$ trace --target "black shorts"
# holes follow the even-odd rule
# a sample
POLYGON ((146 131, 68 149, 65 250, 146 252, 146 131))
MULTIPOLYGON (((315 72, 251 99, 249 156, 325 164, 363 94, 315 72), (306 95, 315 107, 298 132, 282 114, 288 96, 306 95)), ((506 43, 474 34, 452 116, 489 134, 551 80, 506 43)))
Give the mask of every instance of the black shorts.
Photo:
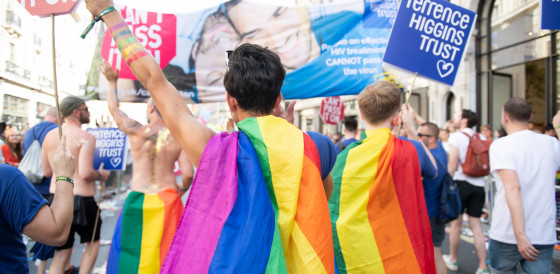
MULTIPOLYGON (((90 242, 92 238, 96 220, 98 212, 98 207, 96 202, 93 197, 74 196, 75 205, 74 214, 74 220, 72 224, 67 242, 62 246, 56 248, 56 250, 60 250, 72 248, 74 243, 74 234, 77 233, 79 234, 81 243, 90 242), (80 224, 75 224, 76 216, 76 215, 80 213, 85 214, 85 220, 80 224), (81 205, 83 206, 76 207, 76 205, 81 205)), ((97 221, 97 229, 95 229, 95 234, 93 238, 95 242, 100 239, 100 230, 102 222, 100 215, 97 221)))
POLYGON ((445 238, 445 223, 439 221, 438 217, 432 217, 430 218, 429 218, 432 236, 433 243, 434 247, 441 247, 442 243, 445 238))
POLYGON ((466 212, 469 216, 476 218, 480 218, 482 214, 482 210, 484 206, 485 202, 485 194, 484 187, 475 186, 465 181, 455 181, 459 189, 459 193, 461 201, 462 207, 462 213, 466 212))

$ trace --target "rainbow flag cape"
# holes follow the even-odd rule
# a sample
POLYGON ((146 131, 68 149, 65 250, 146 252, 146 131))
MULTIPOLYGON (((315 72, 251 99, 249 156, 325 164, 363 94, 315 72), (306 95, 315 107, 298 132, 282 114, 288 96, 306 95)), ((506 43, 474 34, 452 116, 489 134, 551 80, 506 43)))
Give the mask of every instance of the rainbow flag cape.
POLYGON ((349 145, 343 152, 339 154, 331 175, 334 183, 333 195, 329 201, 337 267, 340 273, 436 273, 431 232, 424 196, 417 153, 412 144, 394 137, 388 129, 366 131, 367 138, 349 145))
POLYGON ((168 188, 154 194, 150 194, 132 191, 128 196, 116 224, 107 262, 107 273, 158 273, 165 258, 181 216, 183 205, 176 189, 168 188))
POLYGON ((167 273, 334 273, 334 256, 328 206, 321 179, 319 154, 313 140, 294 126, 279 118, 268 116, 246 119, 238 123, 241 132, 216 134, 208 143, 202 156, 184 212, 161 272, 167 273))

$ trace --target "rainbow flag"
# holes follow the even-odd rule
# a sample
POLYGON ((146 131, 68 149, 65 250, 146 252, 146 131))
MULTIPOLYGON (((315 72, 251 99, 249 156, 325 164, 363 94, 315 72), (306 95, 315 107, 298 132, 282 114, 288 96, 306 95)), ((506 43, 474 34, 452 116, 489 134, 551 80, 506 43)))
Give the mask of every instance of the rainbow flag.
POLYGON ((433 246, 427 210, 424 197, 417 152, 411 143, 394 137, 388 129, 366 131, 366 139, 352 144, 339 154, 331 175, 334 183, 333 195, 329 201, 337 267, 340 273, 436 273, 433 251, 433 246))
POLYGON ((107 264, 107 273, 158 273, 165 258, 181 216, 183 205, 176 189, 168 188, 154 194, 150 194, 132 191, 127 198, 117 222, 110 249, 107 264))
POLYGON ((202 156, 181 221, 161 272, 167 273, 334 273, 334 256, 328 206, 321 179, 319 154, 313 140, 294 126, 279 118, 268 116, 246 119, 238 123, 241 132, 216 134, 208 143, 202 156))

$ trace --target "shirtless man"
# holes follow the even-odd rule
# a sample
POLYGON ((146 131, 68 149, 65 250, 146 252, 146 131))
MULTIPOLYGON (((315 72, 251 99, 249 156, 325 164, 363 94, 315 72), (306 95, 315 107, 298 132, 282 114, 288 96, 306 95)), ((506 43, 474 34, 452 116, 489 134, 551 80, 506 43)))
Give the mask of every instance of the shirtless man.
POLYGON ((131 146, 131 151, 133 162, 133 176, 131 186, 131 192, 126 200, 116 225, 107 265, 107 273, 130 272, 158 272, 162 264, 180 219, 183 209, 173 169, 175 161, 179 159, 179 164, 182 171, 183 183, 180 190, 182 193, 187 190, 192 182, 193 172, 192 165, 186 156, 180 157, 184 153, 179 145, 171 135, 153 101, 149 100, 146 113, 149 122, 146 126, 128 117, 128 115, 119 109, 119 102, 116 92, 118 73, 107 63, 103 63, 101 70, 109 82, 108 103, 109 110, 119 129, 128 136, 131 146), (144 234, 137 237, 130 235, 130 231, 127 227, 142 227, 141 233, 152 236, 149 240, 144 234), (151 264, 140 264, 140 255, 144 260, 149 258, 151 264), (145 214, 148 206, 151 214, 145 214), (128 259, 123 263, 123 257, 128 259), (148 231, 144 230, 149 227, 148 231))
MULTIPOLYGON (((83 130, 80 125, 89 123, 89 112, 84 99, 76 96, 68 96, 61 101, 60 108, 61 114, 65 119, 62 129, 63 134, 67 136, 67 146, 77 161, 73 178, 75 182, 74 190, 74 208, 79 210, 79 214, 74 213, 74 218, 67 242, 63 246, 57 247, 49 272, 54 274, 63 273, 70 263, 75 231, 80 235, 81 243, 85 243, 86 249, 82 256, 80 266, 80 273, 90 273, 98 255, 101 221, 99 217, 93 244, 91 242, 98 212, 98 208, 93 196, 95 192, 94 188, 96 180, 105 181, 109 174, 101 165, 98 171, 93 168, 93 157, 95 146, 95 137, 83 130)), ((59 144, 58 130, 52 130, 46 135, 42 148, 42 165, 45 176, 51 176, 55 151, 59 144)), ((50 192, 54 193, 56 184, 51 182, 50 192)))

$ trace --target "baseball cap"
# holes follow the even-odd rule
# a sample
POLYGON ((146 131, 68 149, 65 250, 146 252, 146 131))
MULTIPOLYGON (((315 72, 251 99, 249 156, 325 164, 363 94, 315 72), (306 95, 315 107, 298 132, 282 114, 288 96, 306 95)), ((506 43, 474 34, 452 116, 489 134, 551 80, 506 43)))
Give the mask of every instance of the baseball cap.
POLYGON ((61 113, 63 117, 67 117, 71 115, 73 111, 74 110, 78 108, 87 101, 85 98, 72 95, 65 97, 60 104, 60 113, 61 113))

